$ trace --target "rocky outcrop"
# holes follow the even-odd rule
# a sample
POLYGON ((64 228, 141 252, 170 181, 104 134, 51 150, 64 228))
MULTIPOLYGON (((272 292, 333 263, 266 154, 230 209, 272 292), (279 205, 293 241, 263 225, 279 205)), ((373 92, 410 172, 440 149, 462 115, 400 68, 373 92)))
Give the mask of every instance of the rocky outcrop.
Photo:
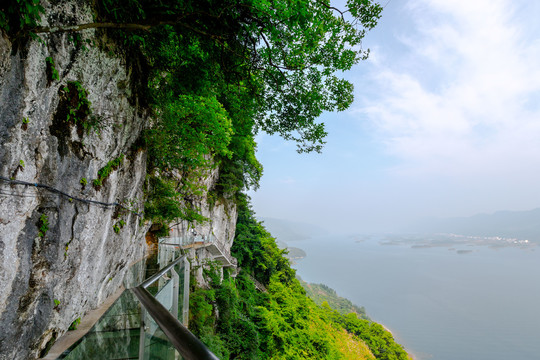
MULTIPOLYGON (((200 210, 200 214, 209 220, 199 224, 186 221, 181 221, 171 226, 169 235, 171 238, 184 236, 193 240, 211 239, 215 249, 219 254, 223 254, 231 260, 230 251, 234 239, 237 217, 237 211, 235 203, 222 197, 209 202, 208 195, 208 191, 198 199, 193 204, 200 210)), ((211 246, 196 246, 192 247, 186 247, 184 250, 190 260, 192 270, 199 286, 207 286, 206 280, 203 276, 203 268, 208 265, 208 261, 217 260, 216 251, 212 251, 211 246)), ((216 170, 210 172, 204 180, 204 186, 211 191, 218 179, 218 171, 216 170)))

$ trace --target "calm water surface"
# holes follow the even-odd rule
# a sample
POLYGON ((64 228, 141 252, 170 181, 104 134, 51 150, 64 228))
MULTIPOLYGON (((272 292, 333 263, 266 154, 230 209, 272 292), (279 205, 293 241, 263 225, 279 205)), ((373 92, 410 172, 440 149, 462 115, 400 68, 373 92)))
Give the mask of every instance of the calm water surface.
POLYGON ((540 360, 540 246, 530 250, 511 248, 492 249, 487 247, 469 247, 472 253, 460 254, 446 248, 412 248, 408 246, 380 245, 377 238, 357 243, 351 238, 331 238, 327 237, 296 242, 290 245, 304 249, 308 256, 295 265, 300 276, 308 282, 325 283, 355 303, 366 307, 368 315, 374 320, 383 324, 391 330, 398 341, 418 360, 540 360))

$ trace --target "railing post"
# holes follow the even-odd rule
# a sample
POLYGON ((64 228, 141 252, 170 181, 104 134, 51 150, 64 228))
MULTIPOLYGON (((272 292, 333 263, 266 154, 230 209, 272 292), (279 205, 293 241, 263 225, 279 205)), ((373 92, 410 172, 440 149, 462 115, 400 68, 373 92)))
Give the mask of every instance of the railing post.
POLYGON ((187 329, 189 320, 189 304, 190 282, 190 263, 186 256, 184 259, 184 280, 183 299, 182 318, 182 322, 187 329))
POLYGON ((176 272, 174 268, 171 269, 171 270, 173 285, 173 298, 172 302, 173 302, 171 313, 172 313, 174 317, 178 319, 178 313, 179 293, 179 276, 177 272, 176 272))
POLYGON ((146 312, 145 308, 141 304, 140 323, 140 328, 139 349, 139 360, 145 360, 145 338, 146 340, 145 331, 145 320, 146 312))

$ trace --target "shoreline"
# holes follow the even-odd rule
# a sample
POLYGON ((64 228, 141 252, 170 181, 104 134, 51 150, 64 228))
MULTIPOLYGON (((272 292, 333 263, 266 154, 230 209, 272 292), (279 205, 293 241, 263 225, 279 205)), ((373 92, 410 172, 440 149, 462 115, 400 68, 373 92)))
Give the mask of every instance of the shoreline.
POLYGON ((394 339, 395 342, 400 344, 403 348, 411 360, 419 360, 410 350, 406 349, 402 342, 398 342, 396 338, 394 333, 385 325, 379 322, 375 321, 377 323, 382 326, 385 330, 391 334, 394 339))

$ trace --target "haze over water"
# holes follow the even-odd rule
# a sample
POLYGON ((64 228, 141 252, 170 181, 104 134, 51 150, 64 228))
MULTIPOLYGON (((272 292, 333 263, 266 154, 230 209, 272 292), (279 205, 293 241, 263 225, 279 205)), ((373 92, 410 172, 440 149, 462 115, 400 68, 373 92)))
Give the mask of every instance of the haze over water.
POLYGON ((540 246, 531 246, 524 249, 510 247, 495 249, 486 246, 438 247, 411 248, 410 245, 381 245, 380 238, 371 238, 358 243, 353 237, 326 236, 292 243, 308 252, 306 257, 295 265, 300 276, 306 281, 326 284, 358 305, 364 306, 372 319, 387 326, 401 344, 419 360, 538 360, 540 351, 540 246), (473 251, 469 253, 457 253, 458 249, 473 251))

